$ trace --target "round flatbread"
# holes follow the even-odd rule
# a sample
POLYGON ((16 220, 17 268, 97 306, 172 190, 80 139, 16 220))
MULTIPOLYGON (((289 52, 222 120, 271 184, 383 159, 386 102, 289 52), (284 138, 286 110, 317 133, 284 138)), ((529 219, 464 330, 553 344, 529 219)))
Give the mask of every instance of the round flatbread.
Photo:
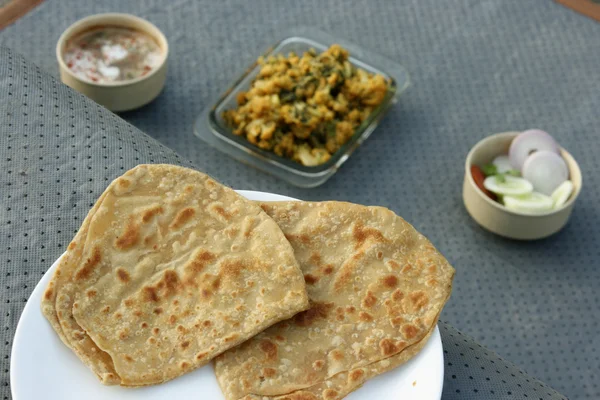
POLYGON ((278 224, 292 245, 303 272, 312 308, 275 325, 240 346, 217 357, 215 361, 217 378, 228 400, 246 399, 338 399, 360 386, 364 380, 406 361, 420 349, 436 324, 440 313, 450 295, 454 270, 429 241, 409 224, 388 209, 338 202, 278 202, 262 204, 263 208, 278 224))
POLYGON ((206 364, 217 355, 249 338, 273 324, 307 308, 308 302, 303 277, 290 245, 277 225, 259 206, 197 171, 170 165, 140 165, 112 182, 89 213, 76 237, 70 245, 44 295, 42 310, 63 341, 96 373, 103 383, 137 386, 161 383, 206 364))

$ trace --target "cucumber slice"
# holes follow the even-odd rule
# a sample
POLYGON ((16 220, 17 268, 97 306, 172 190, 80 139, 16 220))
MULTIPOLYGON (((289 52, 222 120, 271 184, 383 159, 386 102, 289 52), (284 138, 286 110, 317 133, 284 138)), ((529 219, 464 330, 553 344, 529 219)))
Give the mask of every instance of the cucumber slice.
POLYGON ((552 210, 554 202, 551 197, 542 194, 537 192, 533 192, 522 196, 504 196, 504 205, 511 210, 530 214, 543 213, 552 210))
POLYGON ((569 180, 565 181, 555 189, 551 195, 551 197, 554 203, 553 206, 555 209, 563 206, 567 201, 571 195, 573 191, 574 187, 573 183, 569 180))
POLYGON ((484 187, 489 190, 497 194, 503 195, 516 196, 524 195, 533 192, 533 185, 525 179, 506 175, 495 175, 486 178, 484 181, 484 187))

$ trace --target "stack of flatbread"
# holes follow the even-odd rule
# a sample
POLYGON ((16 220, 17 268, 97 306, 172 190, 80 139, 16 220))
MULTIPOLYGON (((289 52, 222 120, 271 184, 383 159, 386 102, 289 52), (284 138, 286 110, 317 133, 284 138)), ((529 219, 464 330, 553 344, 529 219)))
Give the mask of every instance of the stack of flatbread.
POLYGON ((42 309, 59 336, 107 385, 140 386, 164 382, 214 360, 216 376, 227 400, 338 400, 362 385, 368 379, 402 364, 418 353, 433 331, 442 308, 450 295, 454 270, 432 244, 405 221, 387 209, 340 202, 298 202, 252 203, 197 171, 166 165, 141 165, 114 181, 96 203, 64 256, 43 298, 42 309))

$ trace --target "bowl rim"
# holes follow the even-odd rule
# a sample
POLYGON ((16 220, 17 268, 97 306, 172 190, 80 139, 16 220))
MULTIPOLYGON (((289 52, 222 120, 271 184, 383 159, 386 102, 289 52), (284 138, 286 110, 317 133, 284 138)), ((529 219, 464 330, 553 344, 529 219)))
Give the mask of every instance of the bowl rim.
POLYGON ((542 213, 532 213, 520 212, 508 209, 507 207, 489 198, 476 184, 471 173, 472 159, 475 153, 488 141, 498 137, 516 137, 522 131, 508 131, 489 135, 480 140, 472 147, 467 156, 465 162, 465 175, 469 183, 475 188, 478 195, 484 199, 489 205, 507 213, 519 216, 538 218, 545 217, 556 214, 571 206, 577 199, 581 191, 583 184, 583 179, 579 165, 575 159, 566 149, 559 145, 562 157, 568 156, 573 162, 569 169, 571 177, 571 168, 575 169, 580 177, 579 185, 575 186, 574 192, 562 207, 542 213))
MULTIPOLYGON (((127 13, 97 13, 80 19, 71 24, 61 35, 58 40, 56 46, 56 55, 59 66, 61 70, 66 72, 69 76, 78 81, 88 85, 102 88, 123 87, 130 86, 149 79, 156 74, 159 70, 163 68, 167 61, 169 53, 169 44, 163 32, 155 25, 151 22, 143 18, 127 13), (62 52, 62 46, 69 39, 78 33, 78 28, 87 23, 92 22, 97 22, 100 26, 106 18, 118 17, 130 22, 133 21, 146 26, 155 33, 144 32, 153 36, 158 42, 159 46, 163 49, 164 53, 160 64, 146 75, 129 80, 116 82, 99 83, 83 79, 74 74, 67 66, 64 60, 62 52)), ((105 22, 107 26, 112 24, 105 22)), ((126 23, 121 26, 127 27, 126 23)))

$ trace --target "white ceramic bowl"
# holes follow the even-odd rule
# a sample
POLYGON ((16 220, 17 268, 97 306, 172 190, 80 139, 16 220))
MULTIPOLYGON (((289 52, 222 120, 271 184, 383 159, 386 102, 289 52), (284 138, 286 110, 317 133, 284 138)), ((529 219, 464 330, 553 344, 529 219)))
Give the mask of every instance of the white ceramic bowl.
POLYGON ((148 103, 158 96, 165 84, 167 68, 168 44, 164 34, 153 24, 141 18, 129 14, 117 13, 106 13, 89 16, 76 22, 64 31, 57 43, 56 54, 59 66, 61 79, 64 83, 112 111, 118 112, 138 108, 148 103), (153 37, 161 48, 164 54, 161 64, 144 76, 125 81, 105 83, 94 83, 77 77, 66 65, 63 56, 69 39, 90 28, 98 26, 115 26, 131 28, 148 34, 153 37))
POLYGON ((523 240, 531 240, 544 238, 557 232, 566 225, 582 186, 582 178, 580 169, 577 163, 570 153, 561 147, 561 154, 569 169, 570 179, 574 185, 574 190, 567 202, 561 208, 541 214, 526 214, 507 209, 505 206, 489 198, 477 187, 470 171, 472 165, 480 166, 491 163, 494 158, 501 154, 507 154, 510 144, 520 132, 505 132, 489 136, 477 143, 468 154, 465 165, 465 173, 463 187, 463 199, 466 209, 476 222, 489 231, 508 238, 523 240))

